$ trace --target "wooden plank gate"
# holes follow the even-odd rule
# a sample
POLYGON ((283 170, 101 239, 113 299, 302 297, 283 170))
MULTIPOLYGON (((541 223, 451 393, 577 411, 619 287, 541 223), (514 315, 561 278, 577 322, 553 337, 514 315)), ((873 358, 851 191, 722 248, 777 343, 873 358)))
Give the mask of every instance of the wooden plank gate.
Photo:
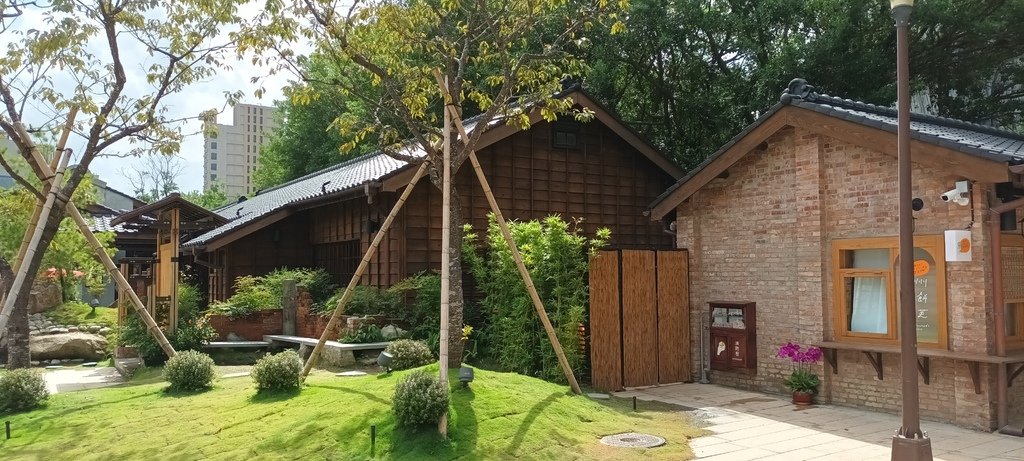
POLYGON ((592 386, 598 389, 610 392, 630 387, 691 381, 691 371, 688 284, 688 254, 686 250, 607 250, 600 253, 590 261, 590 330, 592 386))

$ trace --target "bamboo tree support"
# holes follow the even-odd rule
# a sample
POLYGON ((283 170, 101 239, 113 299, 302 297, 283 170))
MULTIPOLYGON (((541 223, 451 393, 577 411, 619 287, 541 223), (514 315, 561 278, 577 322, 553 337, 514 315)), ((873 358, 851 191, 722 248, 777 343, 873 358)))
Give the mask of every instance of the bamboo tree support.
POLYGON ((335 328, 345 307, 353 295, 354 290, 387 232, 415 186, 424 174, 428 163, 425 159, 419 167, 381 226, 349 282, 317 344, 306 361, 302 373, 302 379, 306 377, 318 361, 329 332, 335 328))
MULTIPOLYGON (((12 270, 16 274, 19 270, 21 262, 23 261, 31 240, 32 231, 38 223, 44 203, 36 199, 33 213, 25 232, 17 257, 13 262, 12 270)), ((78 110, 78 106, 72 106, 69 111, 69 114, 49 164, 52 171, 57 171, 60 158, 65 149, 66 143, 73 129, 74 123, 78 110)), ((46 196, 49 192, 51 183, 47 182, 43 186, 43 195, 46 196)), ((28 136, 23 127, 19 127, 19 131, 22 136, 28 136)), ((37 149, 37 147, 33 142, 32 149, 37 149)))
MULTIPOLYGON (((448 389, 449 324, 451 264, 451 211, 451 143, 452 117, 447 109, 445 110, 443 120, 442 177, 442 243, 440 293, 439 372, 439 378, 443 389, 448 389)), ((447 437, 447 409, 444 410, 439 421, 439 432, 442 437, 447 437)), ((445 107, 452 103, 446 93, 442 93, 445 107)))
MULTIPOLYGON (((164 334, 147 310, 130 285, 104 250, 89 228, 88 224, 69 197, 65 207, 68 214, 74 221, 101 262, 112 276, 118 287, 129 295, 136 311, 147 327, 147 331, 155 338, 168 357, 174 357, 176 353, 164 334)), ((57 191, 60 183, 54 177, 53 170, 33 145, 31 150, 32 160, 39 168, 47 178, 47 182, 52 190, 57 191)), ((7 318, 0 318, 0 337, 6 330, 7 318)), ((13 301, 13 296, 7 298, 13 301)), ((41 229, 44 226, 37 226, 41 229)))
MULTIPOLYGON (((581 394, 581 390, 562 348, 534 284, 520 253, 513 239, 507 223, 501 212, 474 150, 470 150, 468 156, 473 168, 491 209, 494 214, 522 278, 527 288, 536 311, 541 321, 557 357, 560 366, 574 393, 581 394)), ((460 118, 456 112, 454 106, 446 105, 446 109, 463 139, 468 140, 469 138, 460 118)), ((434 75, 447 101, 451 98, 439 72, 435 70, 434 75)))
MULTIPOLYGON (((45 224, 49 219, 63 180, 63 176, 72 153, 67 150, 62 156, 56 172, 52 178, 47 179, 50 185, 49 189, 39 215, 39 222, 36 226, 27 228, 26 233, 31 233, 31 239, 22 260, 28 260, 34 257, 37 252, 41 242, 45 224)), ((4 301, 3 307, 0 311, 0 337, 6 330, 8 322, 14 308, 16 296, 8 296, 4 301)), ((29 265, 17 263, 19 267, 13 282, 9 287, 8 293, 18 293, 26 282, 29 277, 28 270, 29 265)), ((33 146, 32 152, 37 155, 39 154, 33 146)), ((45 170, 49 169, 47 164, 45 170)))

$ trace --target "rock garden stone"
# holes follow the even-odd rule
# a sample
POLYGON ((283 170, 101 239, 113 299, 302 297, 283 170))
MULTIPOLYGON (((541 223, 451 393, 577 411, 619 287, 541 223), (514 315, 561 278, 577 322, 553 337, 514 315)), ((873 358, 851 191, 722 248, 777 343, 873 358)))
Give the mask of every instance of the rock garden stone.
POLYGON ((98 362, 86 362, 81 365, 83 367, 96 367, 98 364, 98 362))
POLYGON ((105 336, 111 333, 112 331, 112 329, 107 327, 102 327, 104 328, 99 329, 97 333, 100 335, 104 335, 105 336))
POLYGON ((101 326, 97 325, 89 325, 87 328, 89 333, 98 333, 102 328, 101 326))
POLYGON ((67 328, 68 332, 77 332, 81 330, 76 326, 70 326, 67 328))
POLYGON ((30 342, 31 356, 39 360, 68 359, 76 358, 88 360, 100 360, 106 356, 107 340, 103 336, 80 332, 74 333, 62 333, 31 337, 30 342))
POLYGON ((387 340, 393 340, 398 338, 404 334, 406 331, 394 325, 387 325, 381 329, 382 336, 387 340))

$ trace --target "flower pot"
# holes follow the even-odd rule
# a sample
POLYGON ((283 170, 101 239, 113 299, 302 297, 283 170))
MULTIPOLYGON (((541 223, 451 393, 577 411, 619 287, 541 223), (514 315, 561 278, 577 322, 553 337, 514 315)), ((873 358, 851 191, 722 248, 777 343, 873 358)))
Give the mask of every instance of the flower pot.
POLYGON ((814 394, 810 392, 794 391, 792 394, 792 403, 799 406, 808 406, 813 404, 814 394))

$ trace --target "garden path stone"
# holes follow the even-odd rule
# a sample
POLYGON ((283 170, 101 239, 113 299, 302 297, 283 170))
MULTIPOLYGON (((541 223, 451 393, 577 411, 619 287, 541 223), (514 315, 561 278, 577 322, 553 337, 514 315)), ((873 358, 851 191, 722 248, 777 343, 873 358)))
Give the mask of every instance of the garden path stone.
POLYGON ((368 374, 366 372, 358 371, 346 371, 344 372, 336 373, 336 376, 343 377, 349 377, 364 376, 368 374))
POLYGON ((222 378, 236 378, 248 376, 250 375, 250 372, 239 372, 235 373, 231 373, 223 375, 222 378))
POLYGON ((101 387, 107 387, 119 384, 125 381, 114 367, 110 367, 83 369, 78 368, 74 369, 63 368, 45 372, 44 377, 47 388, 51 394, 89 389, 101 387))

